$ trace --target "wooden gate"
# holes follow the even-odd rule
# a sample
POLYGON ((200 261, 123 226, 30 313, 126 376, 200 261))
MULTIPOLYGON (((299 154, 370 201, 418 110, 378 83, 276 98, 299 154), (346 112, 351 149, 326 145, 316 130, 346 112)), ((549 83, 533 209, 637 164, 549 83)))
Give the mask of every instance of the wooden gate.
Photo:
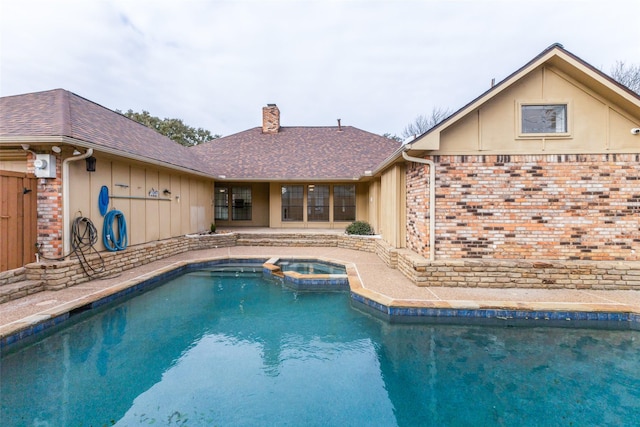
POLYGON ((35 261, 35 244, 37 240, 37 180, 34 175, 30 174, 0 170, 0 272, 18 268, 28 263, 35 261))

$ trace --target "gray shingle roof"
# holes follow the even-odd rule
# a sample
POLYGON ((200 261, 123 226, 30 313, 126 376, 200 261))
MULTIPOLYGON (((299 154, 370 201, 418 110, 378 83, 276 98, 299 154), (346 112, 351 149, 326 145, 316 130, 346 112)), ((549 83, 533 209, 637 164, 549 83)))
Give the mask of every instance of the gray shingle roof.
POLYGON ((338 127, 281 127, 279 132, 275 134, 262 133, 261 126, 190 148, 202 156, 217 175, 224 175, 228 179, 292 180, 335 179, 352 179, 364 175, 365 171, 372 171, 399 148, 401 144, 396 141, 349 126, 342 126, 340 131, 338 127))
POLYGON ((206 172, 206 165, 187 148, 156 132, 122 115, 63 89, 54 90, 0 98, 0 136, 63 136, 80 140, 107 151, 115 151, 126 157, 130 155, 157 161, 192 170, 206 172))
POLYGON ((63 89, 0 98, 0 137, 21 136, 64 136, 87 142, 91 146, 127 157, 136 157, 188 169, 217 177, 223 174, 227 179, 286 180, 341 180, 361 177, 367 171, 373 170, 400 147, 399 142, 349 126, 335 127, 281 127, 277 134, 263 134, 261 126, 193 147, 185 147, 154 131, 122 115, 63 89))

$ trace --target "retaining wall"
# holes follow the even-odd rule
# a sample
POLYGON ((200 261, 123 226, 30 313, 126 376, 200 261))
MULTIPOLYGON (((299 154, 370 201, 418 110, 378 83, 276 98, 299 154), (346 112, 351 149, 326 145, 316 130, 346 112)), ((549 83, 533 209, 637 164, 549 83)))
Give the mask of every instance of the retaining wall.
MULTIPOLYGON (((187 251, 236 246, 297 246, 336 247, 374 253, 390 268, 397 268, 417 286, 512 288, 533 288, 548 289, 555 288, 578 289, 640 290, 640 262, 551 261, 469 260, 456 259, 429 261, 411 250, 395 248, 377 237, 363 236, 308 234, 301 233, 279 234, 228 233, 211 235, 185 236, 130 247, 123 251, 100 253, 106 269, 110 274, 117 273, 187 251)), ((3 273, 0 280, 15 281, 21 278, 41 283, 48 290, 55 290, 76 285, 90 280, 77 259, 73 257, 64 261, 28 264, 23 271, 15 273, 3 273)), ((98 255, 88 256, 89 268, 97 269, 101 264, 98 255)))
POLYGON ((276 234, 226 233, 207 235, 189 235, 128 247, 125 251, 93 253, 86 257, 88 262, 82 265, 74 255, 63 261, 52 261, 29 264, 23 268, 2 273, 0 277, 0 285, 26 280, 42 283, 45 290, 56 290, 76 285, 91 280, 91 276, 99 277, 102 271, 106 271, 110 274, 115 274, 181 253, 198 250, 224 247, 245 246, 337 247, 367 252, 376 252, 376 245, 381 239, 375 236, 353 236, 333 234, 310 234, 298 233, 276 234))
POLYGON ((500 288, 567 289, 622 290, 640 290, 640 262, 545 261, 541 262, 527 261, 480 260, 447 260, 430 262, 408 250, 401 250, 398 257, 398 268, 418 286, 465 287, 500 288))

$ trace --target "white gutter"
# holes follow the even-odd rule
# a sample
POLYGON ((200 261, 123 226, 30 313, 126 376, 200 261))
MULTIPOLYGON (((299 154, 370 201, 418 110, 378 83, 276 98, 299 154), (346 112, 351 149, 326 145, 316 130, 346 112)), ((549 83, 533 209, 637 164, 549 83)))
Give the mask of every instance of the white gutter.
POLYGON ((69 220, 70 216, 69 209, 70 204, 69 189, 69 163, 75 161, 81 160, 91 156, 93 153, 93 148, 88 148, 86 152, 77 156, 66 158, 62 164, 62 180, 63 188, 62 192, 63 204, 63 210, 62 214, 63 218, 63 256, 68 253, 70 245, 70 231, 69 220))
POLYGON ((435 261, 435 184, 435 164, 433 161, 426 159, 409 156, 404 150, 401 154, 405 160, 428 165, 430 174, 429 179, 429 220, 430 240, 429 244, 430 250, 429 258, 431 262, 435 261))

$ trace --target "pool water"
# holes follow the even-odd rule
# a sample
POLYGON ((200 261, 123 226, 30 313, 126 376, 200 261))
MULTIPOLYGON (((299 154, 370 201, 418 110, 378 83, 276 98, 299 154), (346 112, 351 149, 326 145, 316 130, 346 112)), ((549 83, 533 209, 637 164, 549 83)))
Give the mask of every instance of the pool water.
POLYGON ((344 266, 330 263, 312 260, 280 260, 275 264, 280 267, 282 271, 290 271, 302 274, 346 274, 346 269, 344 266))
POLYGON ((632 425, 640 418, 640 333, 636 331, 443 325, 390 324, 352 308, 348 293, 295 292, 254 272, 233 276, 195 270, 128 300, 95 313, 78 315, 75 321, 38 342, 11 348, 2 356, 0 378, 1 426, 124 426, 141 425, 219 426, 293 425, 318 426, 565 425, 632 425))

